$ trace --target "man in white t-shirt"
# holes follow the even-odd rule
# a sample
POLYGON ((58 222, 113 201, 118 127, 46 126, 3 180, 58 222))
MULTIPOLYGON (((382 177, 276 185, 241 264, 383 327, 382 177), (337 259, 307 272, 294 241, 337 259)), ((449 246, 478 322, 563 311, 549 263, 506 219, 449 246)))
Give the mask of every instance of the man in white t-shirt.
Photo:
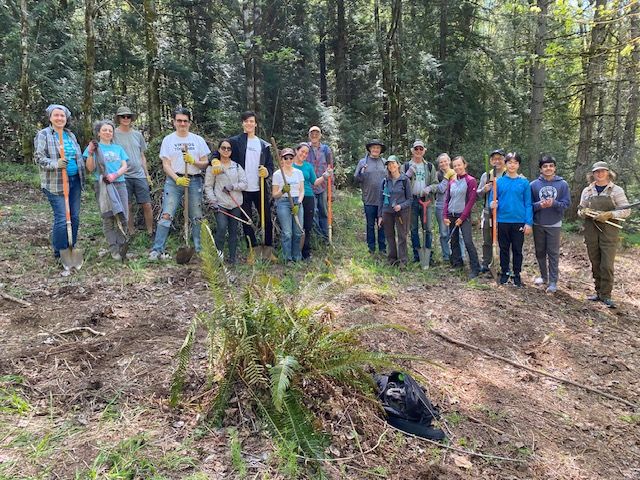
POLYGON ((168 236, 173 218, 184 193, 185 187, 189 190, 189 216, 192 226, 192 236, 195 249, 198 253, 201 249, 200 234, 200 226, 202 214, 203 171, 208 165, 208 157, 210 150, 203 138, 190 132, 191 112, 187 108, 179 107, 173 113, 174 132, 163 139, 160 150, 160 156, 166 177, 163 196, 162 213, 157 225, 155 240, 149 256, 150 261, 160 258, 169 258, 164 253, 165 244, 168 236), (186 147, 187 153, 182 153, 186 147))
MULTIPOLYGON (((248 187, 243 193, 243 211, 250 213, 253 205, 261 215, 261 203, 260 178, 266 179, 273 174, 274 166, 269 144, 256 135, 257 120, 255 112, 247 111, 240 115, 244 132, 230 138, 232 149, 232 160, 239 164, 246 172, 248 187)), ((264 216, 265 220, 264 231, 264 243, 267 247, 272 245, 271 197, 268 186, 265 185, 264 198, 265 211, 264 216)), ((245 239, 248 235, 251 246, 257 246, 255 232, 251 226, 243 224, 243 231, 245 239)))

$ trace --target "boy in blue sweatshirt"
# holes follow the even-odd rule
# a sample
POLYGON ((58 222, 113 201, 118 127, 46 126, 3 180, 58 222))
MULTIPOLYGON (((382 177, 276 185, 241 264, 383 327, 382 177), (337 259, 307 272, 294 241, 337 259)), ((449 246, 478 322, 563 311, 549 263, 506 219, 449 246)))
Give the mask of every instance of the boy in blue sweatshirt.
POLYGON ((523 287, 520 274, 523 260, 522 250, 524 242, 524 236, 532 233, 533 216, 531 188, 527 179, 517 173, 521 163, 521 157, 517 152, 508 153, 505 159, 507 174, 497 179, 497 201, 493 199, 493 191, 489 192, 492 209, 497 206, 498 240, 500 251, 500 263, 501 269, 500 284, 506 284, 509 279, 510 249, 513 254, 513 282, 516 287, 523 287))
POLYGON ((568 183, 561 177, 556 176, 556 159, 550 155, 545 155, 538 161, 541 174, 538 179, 531 182, 534 216, 533 233, 536 257, 540 268, 540 276, 533 282, 538 285, 548 284, 546 292, 553 293, 557 292, 558 270, 562 219, 565 211, 570 205, 570 195, 568 183))

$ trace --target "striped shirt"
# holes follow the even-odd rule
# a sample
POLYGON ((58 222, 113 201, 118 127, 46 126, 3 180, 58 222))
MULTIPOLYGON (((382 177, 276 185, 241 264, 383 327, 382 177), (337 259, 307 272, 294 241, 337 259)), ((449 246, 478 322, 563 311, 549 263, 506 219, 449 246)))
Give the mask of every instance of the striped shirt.
MULTIPOLYGON (((57 165, 60 157, 59 151, 60 145, 58 135, 53 128, 50 126, 39 131, 34 138, 34 162, 39 166, 41 183, 41 188, 45 189, 54 194, 59 194, 63 193, 62 175, 62 169, 57 165)), ((65 133, 69 136, 76 150, 75 159, 77 163, 78 173, 80 175, 81 185, 84 183, 84 160, 79 146, 75 136, 71 131, 65 129, 65 133)))

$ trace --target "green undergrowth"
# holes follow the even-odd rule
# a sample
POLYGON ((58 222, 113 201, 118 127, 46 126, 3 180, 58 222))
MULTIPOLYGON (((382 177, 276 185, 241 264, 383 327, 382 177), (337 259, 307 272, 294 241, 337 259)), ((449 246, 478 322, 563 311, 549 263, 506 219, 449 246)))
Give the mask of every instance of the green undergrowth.
POLYGON ((25 184, 35 188, 39 188, 40 182, 38 168, 35 164, 23 164, 12 162, 0 162, 0 179, 5 182, 15 182, 25 184))

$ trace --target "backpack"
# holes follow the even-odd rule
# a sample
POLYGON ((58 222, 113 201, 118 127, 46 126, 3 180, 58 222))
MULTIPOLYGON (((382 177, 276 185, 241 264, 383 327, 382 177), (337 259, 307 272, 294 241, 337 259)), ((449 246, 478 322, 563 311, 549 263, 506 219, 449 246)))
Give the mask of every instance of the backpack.
POLYGON ((443 431, 432 427, 432 422, 440 417, 439 410, 430 402, 421 386, 407 373, 394 371, 388 375, 381 374, 375 376, 378 392, 378 396, 387 415, 387 423, 403 431, 425 438, 436 440, 442 440, 446 437, 443 431))
MULTIPOLYGON (((383 205, 387 206, 389 205, 388 201, 390 196, 390 193, 388 189, 388 179, 386 176, 383 180, 382 189, 383 191, 384 203, 383 205)), ((411 189, 407 187, 409 183, 409 179, 405 176, 402 180, 406 198, 408 199, 412 198, 411 189)))

